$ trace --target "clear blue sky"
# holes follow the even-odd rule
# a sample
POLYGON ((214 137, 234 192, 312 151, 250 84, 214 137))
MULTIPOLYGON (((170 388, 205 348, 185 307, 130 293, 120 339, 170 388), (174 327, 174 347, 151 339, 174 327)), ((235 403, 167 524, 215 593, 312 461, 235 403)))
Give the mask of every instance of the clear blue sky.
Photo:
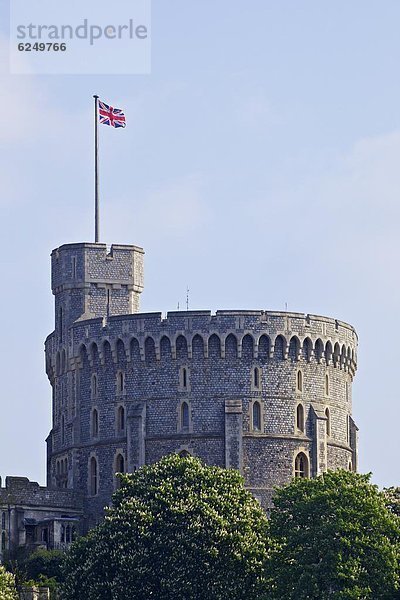
MULTIPOLYGON (((53 300, 50 290, 50 251, 63 243, 93 239, 92 93, 125 110, 129 124, 125 130, 101 129, 102 209, 103 242, 140 244, 147 250, 142 311, 167 311, 183 305, 189 284, 191 309, 285 309, 331 316, 353 323, 359 334, 359 367, 354 386, 354 416, 360 428, 360 471, 373 471, 376 484, 399 485, 399 365, 397 333, 399 317, 400 117, 400 5, 399 1, 341 0, 330 2, 299 0, 152 0, 152 73, 139 76, 20 76, 8 74, 8 7, 0 0, 0 105, 1 309, 0 472, 45 481, 45 439, 50 428, 51 391, 44 372, 43 341, 53 327, 53 300)), ((98 1, 99 9, 118 5, 98 1)))

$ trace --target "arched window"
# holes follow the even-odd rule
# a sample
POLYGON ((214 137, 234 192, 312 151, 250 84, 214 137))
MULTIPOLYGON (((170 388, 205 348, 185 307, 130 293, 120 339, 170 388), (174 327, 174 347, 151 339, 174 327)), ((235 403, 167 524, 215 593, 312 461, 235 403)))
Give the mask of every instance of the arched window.
POLYGON ((149 336, 149 337, 146 338, 145 343, 145 359, 147 363, 156 361, 156 353, 155 342, 153 338, 149 336))
POLYGON ((49 529, 46 527, 41 530, 41 541, 47 543, 48 543, 49 533, 49 529))
POLYGON ((325 395, 328 396, 329 396, 330 390, 329 374, 325 374, 325 395))
POLYGON ((261 382, 260 371, 259 367, 254 367, 253 372, 253 385, 255 389, 260 389, 261 385, 261 382))
POLYGON ((176 348, 176 356, 178 360, 181 359, 187 359, 188 355, 188 345, 187 340, 183 335, 179 335, 176 340, 175 344, 176 348))
MULTIPOLYGON (((118 454, 116 458, 115 465, 116 473, 124 473, 125 471, 125 462, 124 458, 122 454, 118 454)), ((121 482, 120 478, 116 476, 116 488, 119 489, 121 482)))
POLYGON ((117 412, 117 429, 120 433, 125 431, 125 410, 123 406, 119 406, 117 412))
POLYGON ((191 456, 190 452, 186 450, 183 450, 179 452, 179 456, 183 457, 184 458, 189 457, 191 456))
POLYGON ((295 477, 307 477, 309 476, 308 467, 308 459, 306 455, 302 452, 298 453, 295 459, 295 477))
POLYGON ((285 338, 281 335, 280 335, 276 338, 274 346, 274 358, 278 360, 284 360, 285 358, 286 349, 287 343, 286 338, 285 338))
POLYGON ((98 491, 98 474, 97 461, 95 457, 90 458, 90 494, 93 496, 97 495, 98 491))
POLYGON ((226 358, 237 358, 238 354, 238 342, 236 336, 232 334, 229 334, 226 339, 225 342, 225 352, 226 358))
POLYGON ((1 542, 2 550, 4 551, 6 548, 6 533, 4 530, 1 535, 1 542))
POLYGON ((352 466, 352 462, 350 461, 349 460, 348 466, 348 470, 351 471, 353 470, 352 466))
POLYGON ((324 352, 324 347, 323 343, 321 339, 318 339, 315 344, 315 350, 314 350, 317 361, 319 363, 321 362, 324 352))
POLYGON ((193 339, 192 342, 192 352, 193 358, 204 358, 204 341, 203 337, 198 334, 196 334, 193 339))
POLYGON ((303 358, 308 362, 310 362, 313 348, 311 339, 310 338, 306 338, 303 343, 303 358))
POLYGON ((221 358, 221 341, 219 337, 215 334, 212 334, 209 339, 208 342, 208 354, 210 358, 221 358))
POLYGON ((291 338, 289 345, 289 355, 290 359, 294 362, 298 360, 299 359, 300 349, 300 343, 299 339, 295 336, 291 338))
POLYGON ((1 529, 4 530, 6 529, 6 513, 4 512, 2 512, 1 525, 1 529))
POLYGON ((122 371, 118 371, 117 376, 117 394, 121 395, 124 394, 125 390, 125 376, 123 372, 122 371))
POLYGON ((303 390, 303 375, 301 370, 297 370, 297 375, 296 388, 298 392, 302 392, 303 390))
POLYGON ((258 355, 259 359, 265 362, 269 359, 270 351, 270 340, 268 336, 264 334, 260 338, 258 344, 258 355))
POLYGON ((188 428, 189 426, 189 407, 187 402, 183 402, 181 406, 181 427, 184 428, 188 428))
POLYGON ((98 392, 98 388, 97 375, 95 374, 92 375, 91 386, 91 394, 93 399, 97 398, 98 392))
POLYGON ((92 414, 92 437, 97 437, 99 433, 99 424, 98 413, 97 409, 93 409, 92 414))
POLYGON ((299 431, 304 432, 304 408, 302 404, 298 404, 296 410, 296 426, 299 431))
POLYGON ((124 457, 122 454, 118 454, 116 458, 116 472, 119 473, 124 473, 125 471, 125 462, 124 457))
POLYGON ((331 342, 329 340, 326 344, 325 349, 325 356, 326 364, 328 365, 331 363, 333 351, 331 342))
POLYGON ((331 434, 331 427, 330 416, 330 412, 329 408, 326 408, 325 412, 326 420, 326 432, 327 436, 330 436, 331 434))
POLYGON ((252 412, 252 420, 253 430, 256 431, 261 431, 261 407, 260 402, 256 401, 253 403, 252 412))

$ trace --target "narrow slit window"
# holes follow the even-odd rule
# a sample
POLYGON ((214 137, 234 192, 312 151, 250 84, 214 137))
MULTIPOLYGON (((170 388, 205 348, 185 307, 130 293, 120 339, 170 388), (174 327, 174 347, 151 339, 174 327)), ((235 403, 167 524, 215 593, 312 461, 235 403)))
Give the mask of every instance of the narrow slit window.
POLYGON ((188 428, 189 426, 189 407, 187 403, 188 402, 183 402, 181 406, 181 424, 182 428, 188 428))
MULTIPOLYGON (((116 473, 124 473, 125 471, 125 462, 124 458, 122 454, 118 454, 116 460, 116 473)), ((116 484, 117 490, 120 486, 121 481, 119 477, 116 477, 116 484)))
POLYGON ((123 406, 118 407, 117 420, 117 427, 119 432, 123 432, 125 429, 125 410, 123 406))
POLYGON ((259 402, 255 401, 253 404, 252 412, 253 430, 256 431, 261 431, 261 406, 259 402))
POLYGON ((73 256, 72 259, 72 278, 75 279, 76 279, 77 273, 77 260, 76 256, 73 256))
POLYGON ((122 394, 124 394, 125 388, 125 377, 123 372, 121 371, 119 371, 117 375, 117 393, 121 395, 122 394))
POLYGON ((330 412, 329 408, 326 408, 325 412, 326 420, 326 432, 327 436, 330 436, 331 434, 331 425, 330 412))
POLYGON ((99 429, 99 424, 98 413, 97 409, 94 409, 92 413, 92 436, 94 437, 98 437, 99 429))
POLYGON ((297 373, 297 390, 298 392, 302 392, 303 390, 303 376, 302 371, 299 370, 297 373))
POLYGON ((182 375, 183 388, 187 388, 187 369, 185 368, 183 368, 182 375))
POLYGON ((327 373, 325 376, 325 395, 328 396, 329 396, 330 391, 330 387, 329 376, 327 373))
POLYGON ((304 432, 304 408, 302 404, 298 404, 297 406, 296 413, 296 423, 297 429, 303 432, 304 432))
POLYGON ((259 389, 260 387, 260 372, 258 367, 255 367, 253 373, 253 378, 254 388, 259 389))

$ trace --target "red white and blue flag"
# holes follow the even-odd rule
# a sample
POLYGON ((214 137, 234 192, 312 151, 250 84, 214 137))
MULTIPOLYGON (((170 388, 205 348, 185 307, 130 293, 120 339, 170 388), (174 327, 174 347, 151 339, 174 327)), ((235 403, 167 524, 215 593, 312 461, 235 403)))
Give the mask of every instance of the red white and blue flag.
POLYGON ((126 120, 124 112, 120 109, 110 106, 99 100, 98 103, 99 115, 99 119, 100 123, 111 126, 115 128, 126 127, 126 120))

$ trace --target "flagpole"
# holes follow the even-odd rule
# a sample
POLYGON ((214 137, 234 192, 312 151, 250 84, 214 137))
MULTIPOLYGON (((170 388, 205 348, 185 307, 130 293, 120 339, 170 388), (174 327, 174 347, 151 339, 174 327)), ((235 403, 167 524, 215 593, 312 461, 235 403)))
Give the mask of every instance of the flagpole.
POLYGON ((95 146, 95 243, 99 243, 99 176, 98 153, 98 96, 94 94, 95 110, 94 118, 95 120, 94 138, 95 146))

